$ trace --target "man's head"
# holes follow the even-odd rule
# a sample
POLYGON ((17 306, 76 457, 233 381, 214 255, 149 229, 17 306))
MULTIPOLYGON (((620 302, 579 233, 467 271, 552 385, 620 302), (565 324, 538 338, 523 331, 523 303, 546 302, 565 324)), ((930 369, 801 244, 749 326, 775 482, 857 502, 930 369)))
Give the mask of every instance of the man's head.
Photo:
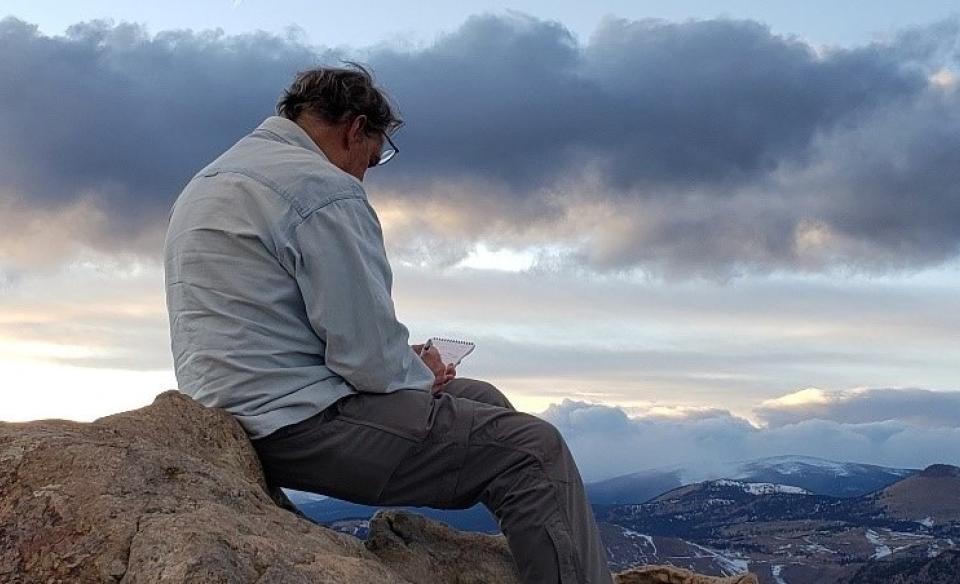
POLYGON ((390 134, 402 124, 383 93, 375 86, 371 75, 363 66, 351 62, 349 68, 317 68, 299 72, 277 105, 277 114, 295 122, 305 130, 333 164, 362 181, 367 168, 380 164, 382 152, 390 134))

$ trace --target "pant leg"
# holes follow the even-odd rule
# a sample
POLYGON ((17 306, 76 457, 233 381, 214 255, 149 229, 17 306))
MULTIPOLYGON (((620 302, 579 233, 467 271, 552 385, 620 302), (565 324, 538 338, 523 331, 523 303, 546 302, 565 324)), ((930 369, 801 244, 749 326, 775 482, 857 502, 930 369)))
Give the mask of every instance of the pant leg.
MULTIPOLYGON (((429 506, 444 508, 467 508, 480 500, 497 518, 510 546, 523 582, 574 583, 612 583, 605 550, 575 462, 563 438, 555 427, 536 416, 475 402, 462 464, 444 472, 457 477, 450 491, 443 490, 429 506)), ((427 439, 424 450, 413 455, 398 468, 382 494, 384 504, 395 505, 412 504, 407 497, 426 476, 431 476, 435 472, 421 466, 424 459, 429 462, 435 449, 427 439)), ((439 400, 437 419, 446 419, 445 408, 458 409, 463 399, 446 402, 439 400)))
POLYGON ((515 411, 515 409, 503 393, 491 383, 485 381, 468 378, 455 378, 444 385, 442 391, 453 396, 464 398, 506 408, 515 411))
MULTIPOLYGON (((375 505, 422 505, 440 508, 466 508, 480 501, 498 518, 524 583, 609 583, 613 581, 606 565, 606 556, 575 463, 557 429, 535 416, 443 392, 434 396, 422 391, 403 390, 389 394, 360 394, 346 397, 330 410, 254 443, 269 479, 283 486, 326 494, 346 500, 375 505)), ((468 387, 452 386, 468 394, 468 387)), ((495 399, 488 388, 481 391, 495 399)))

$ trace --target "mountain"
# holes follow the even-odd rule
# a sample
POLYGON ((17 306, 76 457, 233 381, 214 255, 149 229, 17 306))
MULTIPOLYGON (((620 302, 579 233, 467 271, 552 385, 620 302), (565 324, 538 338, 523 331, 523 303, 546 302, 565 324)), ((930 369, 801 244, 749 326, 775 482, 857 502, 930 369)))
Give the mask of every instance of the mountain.
POLYGON ((883 488, 918 472, 918 469, 904 469, 857 463, 832 461, 813 457, 793 456, 779 456, 750 461, 743 461, 738 464, 738 472, 729 478, 753 482, 768 482, 789 485, 803 488, 815 494, 839 497, 857 497, 883 488))
POLYGON ((869 579, 869 574, 920 569, 936 571, 954 561, 945 557, 944 564, 928 561, 960 545, 960 468, 947 465, 934 465, 883 488, 857 497, 838 497, 816 494, 796 486, 720 479, 678 487, 638 505, 596 505, 599 521, 619 526, 634 541, 615 545, 618 565, 654 560, 687 566, 693 557, 697 559, 696 569, 718 576, 729 573, 721 564, 703 563, 704 558, 722 557, 728 561, 741 562, 759 577, 761 584, 835 584, 864 570, 858 582, 898 582, 902 580, 869 579), (682 553, 678 564, 671 556, 654 553, 668 540, 702 548, 700 552, 682 553))
POLYGON ((585 485, 591 502, 598 504, 620 504, 643 503, 664 492, 690 483, 724 478, 756 483, 768 483, 795 486, 819 495, 839 497, 855 497, 881 489, 918 471, 914 469, 902 469, 800 456, 779 456, 754 460, 734 461, 708 470, 683 466, 674 466, 640 471, 585 485))
POLYGON ((687 485, 667 492, 641 505, 612 506, 607 509, 605 520, 623 525, 643 533, 703 540, 718 539, 717 531, 729 526, 758 521, 779 521, 806 518, 841 500, 812 494, 797 487, 767 483, 752 483, 723 479, 687 485))
POLYGON ((584 486, 591 502, 599 504, 619 504, 642 503, 660 494, 683 485, 683 477, 686 473, 679 467, 660 469, 650 469, 616 477, 602 481, 589 483, 584 486))
POLYGON ((936 464, 928 467, 921 472, 887 487, 876 495, 876 504, 883 508, 886 514, 900 519, 922 523, 931 528, 945 523, 960 522, 960 468, 942 464, 936 464))

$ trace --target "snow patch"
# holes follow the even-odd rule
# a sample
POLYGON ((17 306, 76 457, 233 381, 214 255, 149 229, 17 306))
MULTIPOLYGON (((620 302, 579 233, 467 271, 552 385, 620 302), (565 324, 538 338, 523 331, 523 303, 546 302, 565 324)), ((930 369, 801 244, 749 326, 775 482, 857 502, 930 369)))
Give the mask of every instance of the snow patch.
POLYGON ((777 494, 797 494, 808 495, 812 494, 810 491, 794 486, 770 483, 754 483, 722 479, 712 482, 712 484, 720 486, 740 487, 744 492, 754 495, 777 494))
POLYGON ((816 553, 833 554, 837 554, 838 552, 834 550, 824 546, 818 543, 809 543, 803 546, 806 550, 812 554, 816 553))
POLYGON ((774 579, 775 584, 787 584, 787 582, 782 578, 781 573, 783 566, 781 565, 772 565, 771 570, 772 575, 774 579))
POLYGON ((748 561, 735 554, 724 554, 701 545, 687 541, 688 545, 695 549, 704 553, 706 555, 698 555, 693 557, 711 557, 720 568, 722 576, 732 576, 742 574, 748 571, 748 561))
POLYGON ((879 535, 875 532, 873 530, 867 529, 865 533, 866 538, 875 548, 875 553, 870 557, 877 559, 891 555, 892 552, 889 546, 885 545, 879 535))
POLYGON ((852 474, 849 469, 848 464, 812 457, 793 455, 763 458, 758 463, 769 468, 773 469, 782 474, 788 475, 801 473, 812 467, 827 471, 838 476, 849 476, 852 474))
POLYGON ((935 522, 931 517, 927 517, 919 520, 916 520, 916 522, 928 528, 934 527, 933 526, 935 522))
POLYGON ((652 536, 645 534, 640 533, 626 528, 622 528, 625 536, 635 539, 640 539, 646 542, 648 546, 652 548, 652 555, 656 556, 657 552, 657 548, 655 544, 652 536))

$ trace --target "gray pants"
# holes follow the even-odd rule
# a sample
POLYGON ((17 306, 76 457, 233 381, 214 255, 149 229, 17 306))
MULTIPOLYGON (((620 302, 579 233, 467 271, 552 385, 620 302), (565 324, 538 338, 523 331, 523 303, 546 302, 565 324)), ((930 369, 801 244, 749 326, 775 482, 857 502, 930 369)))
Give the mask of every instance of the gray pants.
POLYGON ((523 583, 612 584, 606 556, 578 469, 562 437, 553 425, 533 415, 517 412, 499 390, 487 382, 461 378, 451 380, 437 396, 418 390, 402 390, 387 394, 364 393, 347 396, 317 415, 253 442, 270 485, 304 490, 367 505, 412 505, 448 509, 465 509, 481 501, 496 517, 511 549, 523 583))

